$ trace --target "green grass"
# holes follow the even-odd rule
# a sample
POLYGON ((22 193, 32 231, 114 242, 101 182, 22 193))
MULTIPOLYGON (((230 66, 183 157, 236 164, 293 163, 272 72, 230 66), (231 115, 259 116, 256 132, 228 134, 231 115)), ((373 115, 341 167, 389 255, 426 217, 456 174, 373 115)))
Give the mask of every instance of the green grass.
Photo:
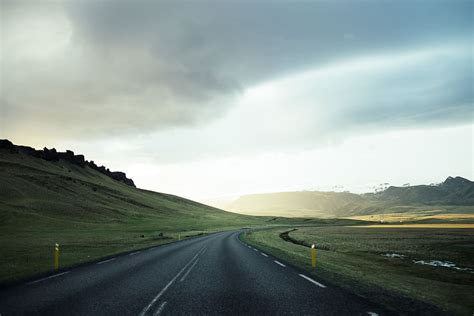
POLYGON ((97 259, 120 252, 175 241, 179 234, 182 238, 215 231, 260 225, 271 219, 248 216, 227 212, 176 196, 137 189, 114 180, 87 167, 83 168, 64 161, 52 162, 20 154, 12 154, 0 149, 0 245, 0 283, 7 283, 50 271, 52 267, 52 253, 54 244, 59 243, 61 247, 61 268, 97 259))
POLYGON ((323 226, 319 227, 303 227, 289 233, 291 238, 308 245, 315 243, 319 249, 317 253, 317 268, 315 272, 311 272, 310 248, 285 241, 278 234, 289 230, 281 228, 251 232, 243 236, 246 241, 270 253, 324 279, 337 284, 363 296, 382 304, 395 311, 399 311, 398 304, 400 296, 416 299, 438 307, 443 310, 458 314, 471 314, 474 310, 474 276, 473 271, 459 271, 452 269, 414 264, 412 260, 436 260, 451 261, 462 267, 474 269, 474 229, 386 229, 333 226, 323 226), (386 253, 396 253, 406 256, 402 259, 388 258, 381 255, 386 253))

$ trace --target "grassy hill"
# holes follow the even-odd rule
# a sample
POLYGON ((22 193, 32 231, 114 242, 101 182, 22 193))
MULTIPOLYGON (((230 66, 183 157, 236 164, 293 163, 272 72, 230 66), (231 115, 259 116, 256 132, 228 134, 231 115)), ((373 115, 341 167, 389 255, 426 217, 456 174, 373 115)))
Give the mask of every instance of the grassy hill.
POLYGON ((391 187, 379 193, 361 194, 362 195, 344 192, 321 192, 315 191, 285 192, 247 195, 240 197, 229 205, 226 209, 244 214, 259 215, 272 215, 300 217, 341 217, 387 213, 398 213, 423 212, 435 210, 446 213, 474 213, 474 182, 460 177, 453 178, 449 177, 444 182, 437 186, 424 185, 403 187, 391 187))
POLYGON ((52 268, 52 251, 54 243, 59 243, 61 247, 61 266, 68 266, 128 250, 154 245, 208 232, 261 224, 264 219, 227 212, 177 196, 142 190, 112 178, 87 165, 81 166, 62 159, 50 161, 27 154, 6 149, 0 149, 0 241, 1 245, 0 282, 9 282, 27 276, 48 271, 52 268))

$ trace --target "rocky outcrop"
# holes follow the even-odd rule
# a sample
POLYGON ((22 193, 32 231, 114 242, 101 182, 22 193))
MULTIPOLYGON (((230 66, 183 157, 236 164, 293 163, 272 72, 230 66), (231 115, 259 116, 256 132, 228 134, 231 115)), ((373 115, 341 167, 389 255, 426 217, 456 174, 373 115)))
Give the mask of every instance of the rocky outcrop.
POLYGON ((128 185, 133 186, 135 186, 133 180, 128 178, 127 178, 125 173, 121 172, 117 171, 119 172, 111 172, 111 177, 116 180, 119 181, 123 182, 128 185))
POLYGON ((135 187, 135 185, 132 179, 127 178, 125 173, 117 171, 115 172, 110 171, 109 169, 104 166, 98 166, 93 162, 95 161, 86 161, 85 163, 91 168, 110 177, 115 180, 119 181, 131 186, 135 187))
POLYGON ((73 151, 68 150, 65 152, 58 152, 55 148, 49 149, 45 147, 43 150, 37 150, 31 147, 26 146, 14 145, 11 141, 4 139, 0 139, 0 150, 6 150, 12 153, 24 154, 49 161, 56 162, 60 160, 68 161, 70 163, 79 166, 83 168, 88 167, 97 171, 117 181, 119 181, 131 186, 135 187, 133 180, 128 178, 125 173, 117 171, 111 171, 104 166, 98 166, 92 161, 86 161, 84 155, 75 155, 73 151))
POLYGON ((0 149, 5 149, 13 151, 15 150, 15 146, 11 141, 4 139, 0 139, 0 149))

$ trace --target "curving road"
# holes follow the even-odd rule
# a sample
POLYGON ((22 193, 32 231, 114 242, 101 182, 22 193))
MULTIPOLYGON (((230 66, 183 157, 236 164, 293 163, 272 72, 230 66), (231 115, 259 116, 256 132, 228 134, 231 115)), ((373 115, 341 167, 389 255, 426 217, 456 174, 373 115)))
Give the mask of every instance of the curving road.
POLYGON ((240 314, 349 315, 363 315, 386 314, 381 308, 333 285, 325 284, 270 256, 241 242, 238 238, 239 232, 223 232, 118 256, 108 260, 76 268, 72 270, 0 291, 0 312, 1 316, 21 314, 67 315, 123 315, 240 314))

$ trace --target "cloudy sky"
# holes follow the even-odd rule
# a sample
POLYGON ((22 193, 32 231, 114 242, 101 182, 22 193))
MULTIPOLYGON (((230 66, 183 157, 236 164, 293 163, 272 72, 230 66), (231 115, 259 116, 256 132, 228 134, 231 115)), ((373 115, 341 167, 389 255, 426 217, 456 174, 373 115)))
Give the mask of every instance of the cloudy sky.
POLYGON ((71 149, 113 169, 125 171, 139 187, 176 194, 200 200, 260 192, 311 189, 329 190, 336 187, 357 192, 371 191, 381 181, 394 184, 439 182, 451 174, 473 178, 473 85, 473 1, 191 1, 1 1, 0 137, 35 147, 55 147, 59 150, 71 149))

